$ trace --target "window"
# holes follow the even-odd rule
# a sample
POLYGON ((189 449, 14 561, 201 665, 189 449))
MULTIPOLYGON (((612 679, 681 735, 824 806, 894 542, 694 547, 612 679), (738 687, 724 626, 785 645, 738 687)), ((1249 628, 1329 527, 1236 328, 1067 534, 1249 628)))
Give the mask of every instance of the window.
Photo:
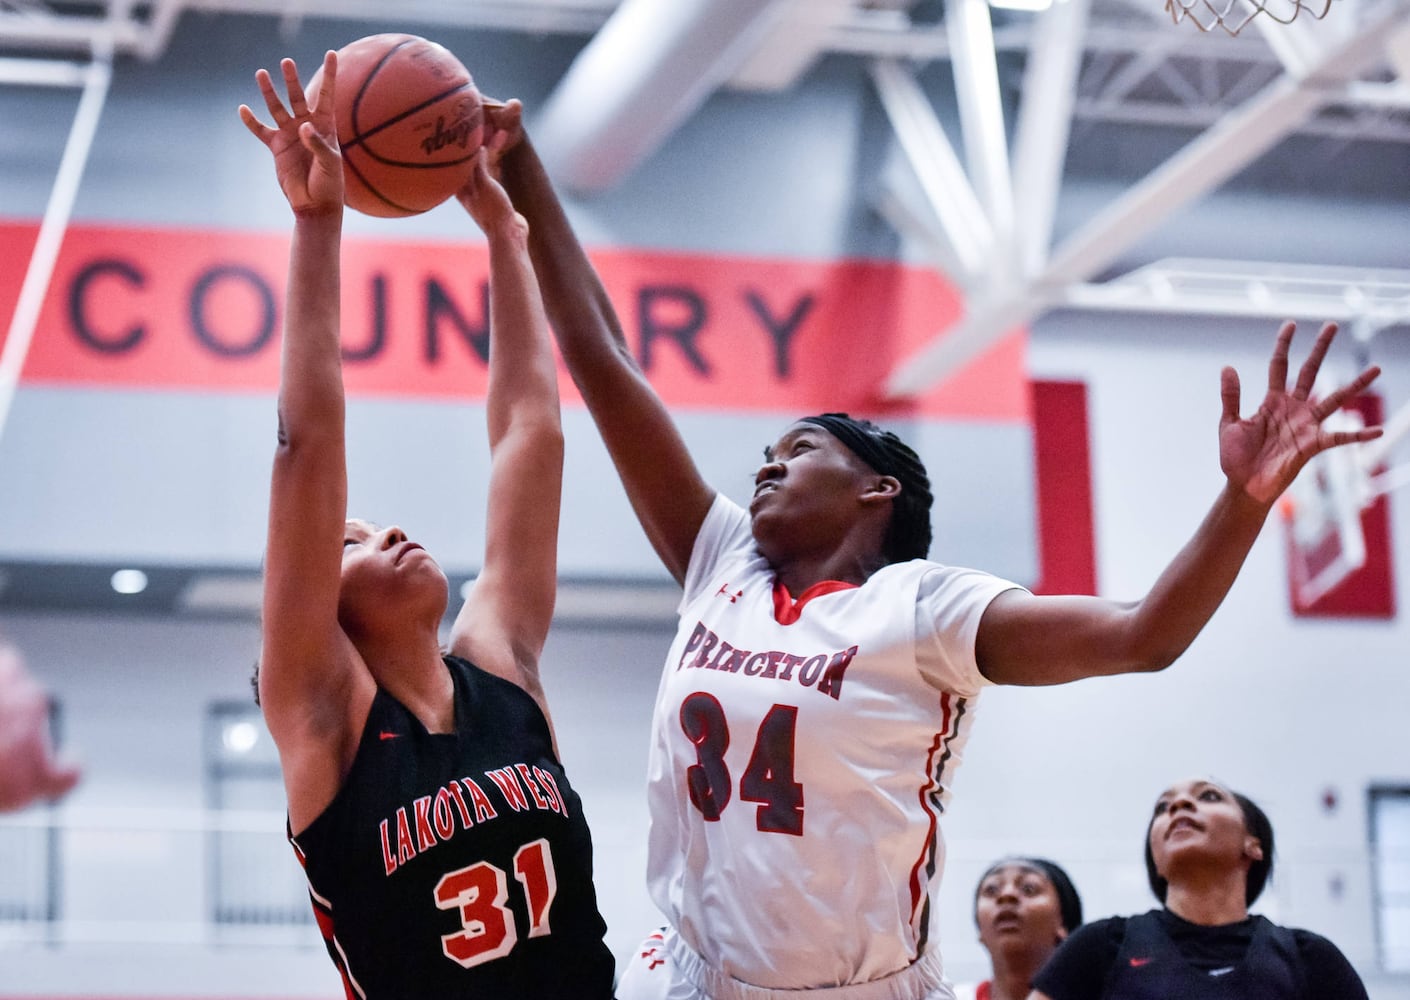
POLYGON ((1373 902, 1375 907, 1377 942, 1381 966, 1387 972, 1410 973, 1410 786, 1390 787, 1372 787, 1370 794, 1370 835, 1373 873, 1373 902))
POLYGON ((283 925, 312 923, 313 915, 307 893, 307 886, 285 834, 286 799, 277 754, 257 706, 241 702, 219 702, 209 707, 205 735, 205 754, 208 803, 215 816, 208 835, 212 909, 212 919, 220 925, 283 925))

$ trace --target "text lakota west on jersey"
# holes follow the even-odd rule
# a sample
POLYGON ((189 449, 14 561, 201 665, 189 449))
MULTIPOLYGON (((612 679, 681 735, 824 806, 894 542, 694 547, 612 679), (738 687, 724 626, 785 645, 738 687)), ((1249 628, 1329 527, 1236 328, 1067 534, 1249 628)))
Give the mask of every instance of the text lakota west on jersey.
MULTIPOLYGON (((412 803, 410 817, 406 806, 398 808, 394 818, 381 820, 379 826, 385 874, 391 876, 398 867, 453 836, 457 832, 496 818, 498 813, 485 789, 471 777, 464 777, 450 782, 434 794, 418 798, 412 803)), ((521 763, 485 772, 491 786, 498 789, 505 806, 515 812, 533 809, 557 812, 566 818, 568 814, 565 802, 552 775, 539 767, 521 763)))
POLYGON ((710 669, 762 678, 796 682, 805 687, 815 687, 818 692, 839 700, 845 672, 859 651, 857 646, 830 653, 802 654, 778 650, 755 651, 735 648, 702 623, 697 623, 686 645, 677 669, 710 669))

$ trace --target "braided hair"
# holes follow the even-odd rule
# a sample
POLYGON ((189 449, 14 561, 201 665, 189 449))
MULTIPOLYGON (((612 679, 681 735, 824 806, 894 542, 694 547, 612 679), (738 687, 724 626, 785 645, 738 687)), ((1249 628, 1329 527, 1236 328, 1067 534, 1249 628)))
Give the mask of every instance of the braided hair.
POLYGON ((893 501, 892 516, 883 544, 883 554, 889 564, 928 556, 933 536, 930 518, 933 496, 927 472, 919 455, 893 432, 882 429, 870 421, 852 417, 845 413, 826 413, 802 418, 799 422, 815 425, 827 431, 844 444, 874 471, 897 479, 902 490, 893 501))

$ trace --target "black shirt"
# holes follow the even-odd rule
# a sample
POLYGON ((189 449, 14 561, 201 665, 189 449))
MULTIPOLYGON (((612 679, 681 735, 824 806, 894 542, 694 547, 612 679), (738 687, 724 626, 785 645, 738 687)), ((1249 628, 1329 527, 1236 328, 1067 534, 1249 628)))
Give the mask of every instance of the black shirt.
MULTIPOLYGON (((1319 935, 1304 930, 1278 928, 1262 917, 1253 916, 1234 924, 1211 927, 1193 924, 1162 908, 1138 917, 1114 917, 1084 925, 1069 937, 1035 977, 1034 987, 1053 1000, 1099 1000, 1123 995, 1109 990, 1127 971, 1126 966, 1142 967, 1151 956, 1122 953, 1129 925, 1141 920, 1158 941, 1169 942, 1177 967, 1168 974, 1191 986, 1180 986, 1182 1000, 1201 1000, 1222 995, 1230 974, 1258 982, 1262 976, 1271 981, 1280 963, 1290 966, 1282 978, 1302 984, 1294 989, 1310 999, 1364 1000, 1368 997, 1358 975, 1335 945, 1319 935)), ((1246 996, 1258 996, 1255 986, 1246 996)), ((1267 995, 1276 995, 1269 986, 1267 995)))

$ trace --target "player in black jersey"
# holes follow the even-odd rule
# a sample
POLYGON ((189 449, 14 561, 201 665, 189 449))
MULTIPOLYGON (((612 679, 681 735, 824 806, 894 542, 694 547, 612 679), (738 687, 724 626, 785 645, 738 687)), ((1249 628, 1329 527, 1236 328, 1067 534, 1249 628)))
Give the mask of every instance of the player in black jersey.
POLYGON ((349 998, 404 1000, 411 997, 576 1000, 611 998, 613 969, 591 879, 591 844, 581 808, 560 764, 537 664, 553 612, 563 447, 552 345, 527 247, 527 226, 491 173, 504 137, 491 135, 460 200, 489 240, 491 336, 487 414, 492 456, 484 565, 441 650, 438 632, 449 598, 446 577, 434 560, 399 529, 346 519, 345 416, 339 352, 339 265, 344 187, 333 113, 337 61, 327 54, 320 92, 308 101, 292 60, 282 61, 287 108, 264 69, 256 77, 274 127, 241 106, 241 119, 273 153, 279 183, 295 215, 279 399, 279 437, 272 479, 258 694, 283 767, 292 842, 306 869, 316 914, 349 998))
POLYGON ((1147 832, 1145 852, 1149 883, 1164 908, 1132 917, 1115 917, 1090 923, 1071 934, 1038 973, 1029 1000, 1165 1000, 1367 1000, 1366 991, 1354 969, 1333 942, 1307 930, 1282 927, 1247 911, 1262 891, 1272 871, 1274 844, 1272 825, 1261 809, 1245 796, 1207 779, 1188 779, 1172 785, 1158 797, 1147 832))

